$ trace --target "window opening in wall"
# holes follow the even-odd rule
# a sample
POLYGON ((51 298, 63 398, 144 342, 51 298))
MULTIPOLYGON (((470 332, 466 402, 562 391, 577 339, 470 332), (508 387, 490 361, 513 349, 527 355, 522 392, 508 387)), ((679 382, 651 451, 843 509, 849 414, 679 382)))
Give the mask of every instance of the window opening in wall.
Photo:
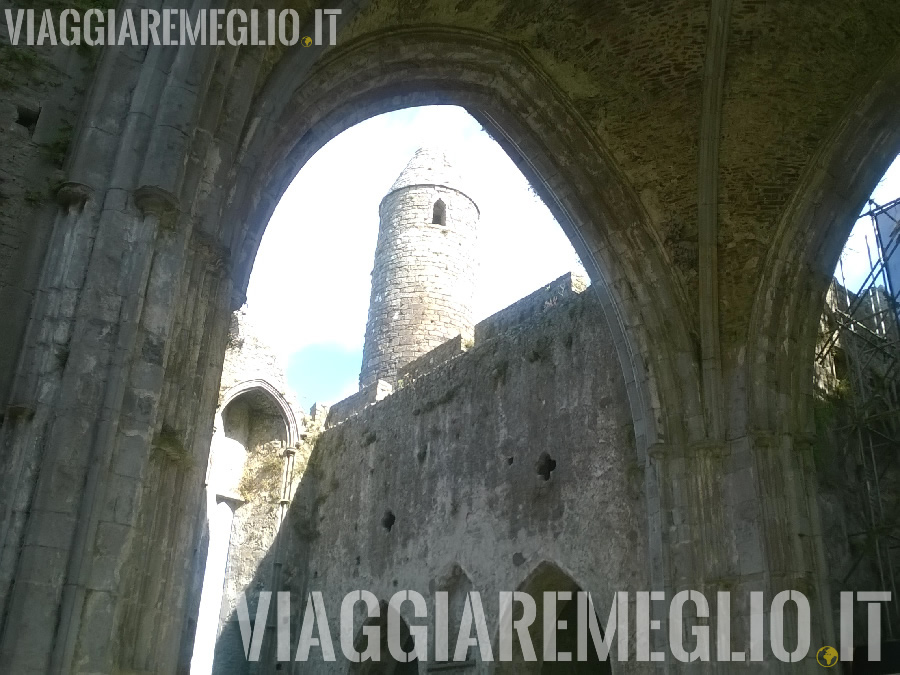
POLYGON ((446 204, 440 199, 434 203, 433 211, 432 224, 436 224, 442 226, 446 226, 446 204))
POLYGON ((21 106, 17 106, 17 116, 16 123, 26 128, 31 136, 33 135, 40 115, 41 109, 39 108, 31 108, 19 105, 21 106))

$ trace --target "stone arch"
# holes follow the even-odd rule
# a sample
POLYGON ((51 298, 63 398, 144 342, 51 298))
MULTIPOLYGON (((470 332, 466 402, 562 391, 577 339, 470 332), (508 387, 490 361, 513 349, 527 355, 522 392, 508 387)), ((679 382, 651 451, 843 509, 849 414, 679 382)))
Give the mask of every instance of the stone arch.
POLYGON ((782 216, 755 295, 748 337, 750 356, 748 362, 750 427, 776 434, 794 431, 810 432, 808 403, 812 389, 813 355, 817 328, 827 288, 844 244, 866 199, 891 162, 900 152, 900 109, 896 104, 896 93, 900 85, 900 54, 900 50, 886 65, 867 91, 846 114, 809 164, 800 185, 782 216), (793 406, 784 418, 778 414, 788 400, 793 406))
POLYGON ((268 381, 261 379, 253 379, 241 382, 231 387, 222 395, 220 405, 218 409, 217 416, 222 414, 229 404, 239 397, 250 392, 258 391, 266 395, 280 411, 284 419, 286 439, 286 446, 293 447, 300 439, 300 428, 297 422, 296 417, 290 405, 281 393, 268 381))
MULTIPOLYGON (((206 477, 207 486, 216 492, 237 497, 237 487, 251 449, 247 444, 249 437, 239 439, 228 426, 236 420, 229 420, 230 414, 239 402, 246 402, 245 416, 263 409, 274 410, 283 426, 281 430, 268 429, 265 434, 267 443, 280 442, 286 447, 293 447, 299 440, 299 433, 295 415, 287 401, 273 385, 261 378, 241 382, 228 389, 222 396, 222 401, 216 412, 206 477)), ((251 419, 243 420, 247 425, 258 423, 257 414, 251 419)), ((248 426, 242 435, 247 435, 252 431, 248 426)))
MULTIPOLYGON (((354 646, 357 651, 362 652, 365 647, 365 636, 362 629, 367 626, 378 626, 380 641, 380 660, 376 662, 370 660, 360 663, 351 663, 347 671, 348 675, 416 675, 419 671, 417 658, 405 663, 401 663, 395 660, 390 653, 387 641, 387 620, 388 612, 392 611, 386 601, 380 599, 379 604, 380 609, 378 618, 370 618, 365 620, 356 635, 354 646)), ((413 637, 406 621, 401 616, 400 620, 401 642, 404 651, 408 653, 413 649, 413 637)))
MULTIPOLYGON (((551 675, 555 673, 573 675, 607 673, 613 673, 610 660, 600 661, 589 639, 588 661, 576 661, 577 609, 576 593, 585 590, 569 575, 553 562, 543 561, 533 568, 517 590, 529 594, 535 601, 537 612, 535 620, 529 628, 529 633, 537 658, 536 662, 523 662, 516 631, 513 632, 513 662, 499 662, 496 671, 497 675, 551 675), (571 662, 544 663, 543 658, 543 625, 544 617, 543 596, 545 592, 571 592, 571 599, 557 606, 557 620, 565 620, 567 624, 566 630, 557 632, 557 652, 567 651, 573 654, 571 662)), ((521 617, 521 608, 517 615, 514 607, 514 620, 521 617)), ((598 621, 601 631, 605 630, 598 616, 598 621)))
MULTIPOLYGON (((683 287, 640 200, 602 143, 524 48, 477 31, 431 26, 372 33, 333 50, 318 65, 301 69, 287 62, 275 73, 252 110, 231 182, 222 193, 234 196, 222 205, 230 215, 219 235, 224 248, 235 253, 231 261, 234 307, 241 303, 262 234, 284 190, 303 165, 333 136, 374 115, 416 105, 453 104, 466 108, 500 144, 535 189, 568 236, 592 280, 591 291, 599 296, 622 370, 630 405, 639 466, 650 466, 649 452, 705 438, 706 430, 700 391, 694 318, 683 287)), ((657 587, 665 584, 665 561, 656 472, 646 471, 650 549, 661 553, 650 557, 651 579, 657 587)))
POLYGON ((787 534, 805 547, 804 561, 778 561, 768 571, 766 583, 778 589, 779 579, 792 565, 815 582, 809 599, 818 608, 813 628, 831 642, 836 634, 829 588, 825 538, 815 491, 805 487, 815 482, 816 469, 813 451, 815 428, 812 405, 815 345, 826 292, 843 247, 867 197, 900 149, 900 109, 896 104, 896 92, 900 86, 900 54, 899 50, 836 126, 810 162, 790 202, 783 211, 757 286, 749 323, 745 357, 746 405, 732 407, 748 416, 742 422, 760 459, 759 485, 777 500, 793 498, 792 510, 810 536, 798 537, 770 516, 767 528, 758 534, 758 545, 765 548, 787 534), (778 470, 765 472, 766 462, 778 470))
MULTIPOLYGON (((53 511, 53 484, 70 486, 81 528, 54 568, 63 599, 50 598, 39 624, 48 663, 61 670, 82 656, 78 635, 91 634, 92 668, 175 669, 176 650, 154 648, 176 643, 181 622, 163 618, 184 605, 179 561, 188 555, 198 496, 188 487, 200 481, 208 447, 207 426, 214 412, 231 305, 240 304, 262 232, 286 185, 309 158, 340 131, 380 112, 421 104, 450 103, 464 106, 487 127, 544 199, 572 241, 594 281, 593 290, 602 300, 630 399, 639 464, 647 466, 651 582, 660 588, 666 581, 657 481, 645 450, 704 436, 690 305, 640 201, 599 140, 523 47, 474 31, 427 27, 377 32, 328 51, 295 49, 268 75, 259 57, 239 58, 237 49, 103 50, 91 94, 70 151, 53 226, 29 331, 37 336, 49 326, 72 329, 71 350, 59 375, 44 375, 39 365, 54 356, 48 343, 30 341, 21 355, 15 398, 39 401, 33 423, 8 432, 20 464, 33 455, 42 461, 39 477, 16 492, 16 501, 33 505, 28 521, 17 522, 9 539, 11 551, 53 511), (119 462, 128 466, 132 506, 125 517, 135 536, 120 537, 109 557, 124 561, 122 578, 107 596, 127 607, 125 618, 110 622, 104 604, 85 609, 83 580, 91 573, 100 513, 93 505, 108 503, 107 467, 119 462), (184 446, 196 463, 167 464, 143 476, 152 435, 165 427, 183 431, 184 446), (87 366, 97 377, 85 407, 50 415, 59 396, 80 389, 87 366), (172 544, 165 557, 173 571, 144 584, 141 562, 164 541, 172 544), (78 303, 72 312, 64 298, 71 289, 56 276, 73 280, 78 293, 111 301, 78 303), (70 241, 94 241, 90 254, 72 254, 70 241), (32 438, 32 426, 56 419, 32 438), (101 645, 123 644, 120 654, 101 645), (86 480, 69 481, 71 469, 86 480), (115 343, 94 338, 100 331, 115 343)), ((19 648, 17 615, 9 614, 2 642, 13 651, 13 669, 30 658, 19 648)), ((30 589, 20 584, 13 588, 3 607, 24 608, 30 589)), ((11 566, 0 580, 4 588, 14 570, 11 566)))
POLYGON ((535 188, 569 237, 592 279, 594 292, 601 296, 627 384, 639 447, 680 437, 681 420, 663 419, 661 398, 676 394, 689 410, 686 416, 691 433, 703 435, 687 300, 640 201, 603 146, 529 55, 521 48, 479 32, 441 27, 429 27, 374 33, 334 50, 305 80, 290 82, 283 73, 273 78, 279 90, 263 90, 238 161, 242 168, 228 192, 236 196, 225 208, 235 216, 228 221, 244 227, 222 232, 223 244, 240 255, 233 261, 236 296, 242 297, 262 234, 279 198, 296 173, 327 141, 356 123, 378 114, 415 105, 454 104, 463 106, 485 126, 535 188), (653 334, 661 335, 651 355, 648 345, 653 334), (415 54, 414 65, 406 55, 415 54))
MULTIPOLYGON (((471 579, 464 569, 456 562, 447 567, 445 572, 436 580, 435 592, 447 592, 448 636, 448 654, 450 661, 454 661, 454 655, 459 628, 468 594, 474 590, 471 579)), ((429 642, 429 660, 435 660, 435 644, 437 635, 436 616, 431 616, 432 638, 429 642)), ((477 660, 478 649, 471 645, 466 660, 477 660)))
POLYGON ((224 392, 217 410, 206 472, 205 535, 210 544, 206 556, 198 560, 195 574, 202 582, 198 599, 197 630, 202 639, 193 646, 193 660, 198 664, 207 664, 211 667, 240 653, 239 640, 235 639, 233 628, 223 617, 232 614, 237 601, 237 593, 247 591, 253 599, 257 590, 245 588, 249 569, 259 572, 264 562, 257 547, 276 517, 276 507, 268 508, 248 494, 246 486, 262 476, 269 480, 278 480, 283 491, 287 458, 283 458, 285 446, 291 447, 299 438, 295 416, 286 400, 271 383, 261 378, 239 382, 224 392), (247 531, 256 532, 259 540, 251 543, 246 540, 247 531), (223 504, 228 506, 228 511, 222 512, 223 504), (269 475, 274 470, 280 477, 269 475))

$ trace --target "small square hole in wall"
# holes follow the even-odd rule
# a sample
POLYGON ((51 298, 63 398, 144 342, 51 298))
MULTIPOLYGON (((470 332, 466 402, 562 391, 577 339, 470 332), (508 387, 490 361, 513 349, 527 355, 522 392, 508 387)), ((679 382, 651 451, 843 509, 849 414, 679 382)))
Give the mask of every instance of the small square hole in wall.
POLYGON ((19 105, 17 108, 17 116, 16 123, 28 129, 29 135, 33 135, 41 110, 40 108, 34 109, 24 106, 19 105))

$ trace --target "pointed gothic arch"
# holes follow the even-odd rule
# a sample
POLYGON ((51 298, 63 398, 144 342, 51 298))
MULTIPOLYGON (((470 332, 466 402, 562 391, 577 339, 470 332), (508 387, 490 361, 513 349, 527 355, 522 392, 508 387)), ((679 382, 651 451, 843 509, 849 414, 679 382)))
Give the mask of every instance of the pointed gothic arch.
MULTIPOLYGON (((613 673, 610 660, 600 661, 588 632, 587 661, 577 661, 577 593, 585 590, 569 575, 553 562, 543 560, 528 575, 517 590, 529 594, 535 601, 537 614, 528 631, 537 660, 532 662, 524 662, 517 632, 513 630, 513 662, 499 662, 495 671, 496 675, 600 675, 613 673), (556 638, 557 652, 567 652, 573 655, 570 662, 545 662, 543 658, 543 629, 545 614, 543 596, 544 592, 571 593, 571 599, 556 604, 556 620, 566 622, 566 629, 557 631, 556 638)), ((515 605, 512 620, 519 620, 522 615, 521 605, 515 605)), ((603 632, 604 627, 598 616, 598 624, 603 632)))
MULTIPOLYGON (((900 108, 896 104, 896 93, 900 87, 900 51, 896 51, 836 123, 808 165, 780 218, 756 287, 748 329, 746 369, 748 427, 754 431, 754 440, 765 452, 779 455, 780 470, 767 476, 772 495, 795 489, 798 476, 817 474, 815 447, 817 442, 814 415, 815 352, 820 323, 827 292, 842 251, 866 201, 893 160, 900 154, 900 108)), ((819 495, 810 491, 799 491, 797 515, 809 531, 809 541, 821 548, 804 573, 816 581, 810 600, 821 607, 822 633, 827 637, 837 635, 837 596, 828 582, 830 564, 823 550, 832 546, 820 514, 819 495)), ((764 536, 770 541, 781 534, 772 527, 764 536)), ((784 573, 776 569, 773 576, 784 573)))
MULTIPOLYGON (((53 429, 37 489, 8 477, 17 501, 33 504, 35 514, 54 512, 51 485, 64 483, 72 460, 89 478, 72 495, 87 537, 93 537, 99 517, 91 505, 107 501, 106 467, 117 461, 138 465, 154 434, 168 425, 183 431, 183 445, 199 466, 205 464, 207 422, 213 418, 231 308, 241 303, 262 232, 287 183, 313 154, 340 131, 380 112, 423 104, 453 103, 465 107, 488 128, 549 206, 594 280, 593 291, 601 298, 629 395, 639 464, 646 465, 650 447, 703 437, 702 416, 696 389, 690 303, 632 186, 584 120, 523 47, 476 31, 434 26, 374 33, 327 52, 292 50, 259 90, 254 59, 235 59, 236 50, 172 49, 148 66, 128 50, 104 50, 97 77, 116 84, 123 64, 129 69, 120 86, 97 86, 72 145, 46 267, 67 270, 85 295, 112 298, 107 282, 115 279, 123 291, 115 296, 115 319, 102 302, 86 305, 62 321, 77 335, 62 373, 49 380, 36 417, 43 420, 58 392, 75 389, 87 364, 97 363, 96 397, 53 429), (145 124, 110 129, 90 123, 97 119, 121 120, 131 105, 145 124), (72 258, 66 240, 96 241, 94 257, 72 258), (202 75, 223 64, 224 74, 212 84, 202 75), (131 98, 140 80, 155 94, 131 98), (73 439, 70 428, 100 426, 73 439), (115 175, 123 160, 132 170, 128 177, 115 175), (120 342, 92 339, 98 329, 120 342), (99 252, 128 250, 122 260, 99 252), (134 152, 139 147, 165 148, 157 153, 134 152), (100 208, 114 198, 120 208, 100 208)), ((110 555, 123 563, 115 601, 129 608, 122 619, 110 623, 101 609, 85 606, 80 571, 93 568, 93 540, 72 544, 72 566, 58 571, 61 596, 48 600, 40 626, 53 667, 64 669, 79 655, 78 637, 90 631, 96 654, 114 654, 102 645, 125 644, 113 657, 121 668, 174 670, 181 627, 184 602, 184 574, 161 574, 159 584, 142 584, 141 562, 165 541, 174 547, 166 554, 176 561, 188 556, 197 498, 186 486, 197 485, 197 469, 185 462, 153 470, 144 485, 134 480, 135 512, 127 515, 136 536, 123 538, 110 555), (136 643, 124 637, 133 634, 147 636, 136 643)), ((35 334, 55 324, 60 285, 46 284, 48 295, 33 311, 35 334)), ((11 589, 6 607, 25 607, 30 590, 5 572, 0 587, 11 589)), ((13 616, 3 637, 19 665, 27 655, 18 651, 19 622, 13 616)), ((24 365, 51 359, 47 345, 35 342, 23 357, 24 365)), ((40 518, 15 523, 8 540, 13 550, 40 518)), ((653 554, 648 563, 654 584, 666 580, 665 556, 653 554)), ((663 548, 663 531, 653 515, 646 531, 655 554, 663 548)), ((647 471, 649 512, 659 515, 655 474, 647 471)), ((9 432, 17 452, 25 453, 28 426, 9 432)), ((28 374, 26 389, 42 381, 28 374)))
MULTIPOLYGON (((388 612, 393 611, 385 600, 379 600, 380 609, 378 618, 370 618, 365 620, 357 632, 353 647, 359 652, 364 651, 366 638, 362 629, 367 626, 375 626, 379 627, 380 649, 380 660, 376 662, 369 660, 359 663, 351 663, 347 671, 348 675, 418 675, 419 669, 417 657, 405 663, 398 662, 391 654, 388 645, 388 612)), ((413 637, 405 620, 401 616, 400 621, 400 638, 402 650, 408 654, 413 648, 413 637)))
MULTIPOLYGON (((453 662, 460 624, 469 593, 474 590, 471 579, 464 569, 457 563, 453 563, 446 568, 446 572, 436 580, 436 591, 447 593, 447 634, 448 660, 453 662)), ((432 638, 429 642, 429 661, 436 661, 435 645, 437 636, 436 616, 431 616, 431 624, 432 638)), ((466 660, 474 663, 477 658, 478 650, 474 645, 469 648, 466 660)))
POLYGON ((826 292, 842 249, 866 200, 890 164, 900 153, 900 108, 896 104, 896 93, 900 87, 900 55, 898 51, 853 108, 841 119, 809 165, 781 218, 756 290, 748 337, 753 356, 747 363, 752 427, 771 434, 784 433, 792 421, 803 427, 811 414, 808 404, 812 388, 813 359, 816 335, 826 292), (782 399, 771 395, 772 391, 792 392, 793 407, 786 416, 778 414, 782 399))
POLYGON ((251 379, 236 384, 227 390, 222 396, 218 410, 218 414, 222 414, 230 404, 240 396, 257 392, 267 397, 278 410, 283 417, 285 428, 285 442, 288 447, 293 447, 300 439, 300 427, 291 406, 281 393, 270 383, 263 379, 251 379))
MULTIPOLYGON (((705 437, 690 301, 637 194, 603 144, 528 53, 516 45, 477 31, 428 26, 372 33, 334 50, 312 71, 299 69, 298 64, 283 63, 262 93, 252 114, 257 122, 242 141, 239 173, 217 199, 232 216, 219 234, 226 249, 232 252, 233 307, 241 305, 259 242, 280 197, 298 171, 330 139, 359 122, 385 112, 422 105, 449 104, 462 106, 478 120, 511 158, 560 224, 592 279, 591 289, 600 299, 626 385, 632 418, 638 466, 646 466, 651 449, 660 452, 705 437), (674 406, 683 412, 676 418, 663 412, 674 406), (415 53, 415 67, 410 70, 409 53, 415 53)), ((651 521, 646 531, 652 552, 664 549, 665 529, 660 526, 658 473, 648 470, 646 494, 651 521)), ((666 582, 665 555, 652 555, 648 563, 654 585, 666 582)))

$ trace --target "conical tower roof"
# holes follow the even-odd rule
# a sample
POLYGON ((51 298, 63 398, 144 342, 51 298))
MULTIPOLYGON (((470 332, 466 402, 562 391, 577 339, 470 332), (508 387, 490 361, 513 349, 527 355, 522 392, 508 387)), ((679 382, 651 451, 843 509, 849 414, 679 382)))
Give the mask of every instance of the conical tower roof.
POLYGON ((461 175, 450 162, 445 151, 431 147, 423 147, 416 152, 392 186, 390 192, 414 185, 439 185, 463 192, 461 175))

